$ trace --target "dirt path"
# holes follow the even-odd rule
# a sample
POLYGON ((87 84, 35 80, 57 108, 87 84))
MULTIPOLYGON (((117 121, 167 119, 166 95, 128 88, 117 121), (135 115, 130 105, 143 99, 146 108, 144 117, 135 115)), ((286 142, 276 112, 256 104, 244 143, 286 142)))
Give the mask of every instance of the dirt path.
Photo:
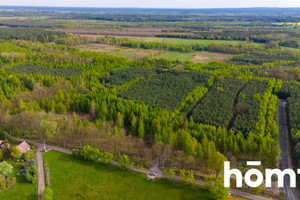
POLYGON ((43 163, 43 146, 41 145, 40 147, 39 145, 36 154, 36 158, 38 173, 38 200, 42 200, 43 196, 43 192, 45 188, 44 172, 43 163))
MULTIPOLYGON (((280 135, 280 144, 281 156, 282 170, 289 168, 293 169, 292 165, 291 167, 291 162, 289 162, 289 149, 288 151, 289 143, 289 139, 287 121, 286 110, 286 106, 287 102, 284 100, 280 100, 279 109, 279 115, 280 135)), ((289 176, 285 176, 284 179, 284 185, 285 189, 286 197, 287 200, 296 200, 295 195, 293 190, 290 186, 290 178, 289 176)))

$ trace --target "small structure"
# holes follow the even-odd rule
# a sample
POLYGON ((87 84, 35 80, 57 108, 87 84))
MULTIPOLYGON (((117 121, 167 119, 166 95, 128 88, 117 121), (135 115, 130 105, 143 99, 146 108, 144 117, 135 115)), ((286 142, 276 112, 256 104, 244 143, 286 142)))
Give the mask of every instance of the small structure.
POLYGON ((5 141, 1 140, 0 141, 0 148, 4 149, 5 147, 5 141))
POLYGON ((20 150, 21 154, 23 154, 27 152, 28 151, 30 151, 30 145, 24 141, 22 143, 18 145, 18 149, 20 150))

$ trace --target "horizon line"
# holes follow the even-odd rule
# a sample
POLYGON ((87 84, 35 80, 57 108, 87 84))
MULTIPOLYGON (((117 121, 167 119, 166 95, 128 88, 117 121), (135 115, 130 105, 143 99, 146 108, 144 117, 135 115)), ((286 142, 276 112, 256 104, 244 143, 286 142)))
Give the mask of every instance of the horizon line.
POLYGON ((191 8, 167 7, 98 7, 80 6, 47 6, 29 5, 0 5, 0 7, 27 7, 46 8, 83 8, 104 9, 102 8, 107 9, 171 9, 184 10, 188 9, 188 10, 207 9, 249 9, 260 8, 287 9, 295 9, 300 8, 300 6, 298 7, 257 7, 214 7, 195 8, 191 8))

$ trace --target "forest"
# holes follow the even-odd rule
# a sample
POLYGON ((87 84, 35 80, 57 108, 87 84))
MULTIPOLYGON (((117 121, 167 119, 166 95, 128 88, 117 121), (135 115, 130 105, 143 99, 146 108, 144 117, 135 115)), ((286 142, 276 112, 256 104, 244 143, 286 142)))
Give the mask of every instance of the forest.
MULTIPOLYGON (((261 169, 279 167, 280 163, 279 100, 287 100, 287 126, 292 146, 293 163, 299 167, 300 151, 300 107, 299 26, 292 24, 300 21, 299 9, 217 10, 130 10, 65 8, 49 10, 33 8, 15 8, 14 12, 7 10, 0 11, 0 56, 0 140, 12 141, 16 138, 29 139, 73 150, 73 156, 80 159, 92 161, 103 159, 106 164, 116 161, 133 163, 140 168, 150 168, 154 162, 159 161, 159 169, 167 174, 181 175, 185 179, 217 182, 222 175, 224 161, 231 161, 233 167, 242 167, 244 172, 248 169, 243 163, 247 159, 262 161, 261 169), (276 12, 276 16, 270 14, 263 16, 264 12, 276 12), (186 59, 182 61, 179 57, 183 55, 186 59), (128 58, 130 54, 134 54, 133 59, 128 58), (218 15, 219 11, 225 15, 218 15)), ((262 194, 276 199, 283 195, 258 186, 250 192, 257 194, 262 194)), ((215 199, 223 200, 227 198, 219 197, 215 199)), ((250 188, 241 188, 246 192, 250 188)))

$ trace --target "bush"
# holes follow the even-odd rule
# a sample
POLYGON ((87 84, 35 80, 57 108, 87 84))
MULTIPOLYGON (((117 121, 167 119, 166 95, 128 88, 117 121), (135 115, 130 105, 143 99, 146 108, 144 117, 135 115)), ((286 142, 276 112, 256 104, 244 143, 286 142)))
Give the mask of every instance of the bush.
POLYGON ((5 159, 9 159, 11 154, 11 149, 7 148, 6 147, 3 151, 3 158, 5 159))
POLYGON ((20 159, 22 155, 17 145, 15 145, 14 147, 13 145, 12 152, 12 156, 17 159, 20 159))
POLYGON ((130 160, 132 159, 128 158, 130 157, 124 154, 122 154, 120 158, 118 159, 118 163, 119 162, 121 167, 124 168, 131 168, 134 164, 134 162, 130 160))
POLYGON ((217 178, 214 182, 214 186, 210 188, 210 192, 211 192, 213 197, 215 198, 213 199, 219 200, 223 200, 227 199, 229 193, 228 192, 228 188, 225 188, 224 185, 223 180, 221 178, 217 178))
POLYGON ((0 164, 0 174, 4 175, 5 176, 6 176, 12 173, 13 171, 13 166, 8 163, 5 161, 1 163, 0 164))
POLYGON ((37 179, 37 172, 38 174, 37 169, 35 166, 32 166, 28 168, 27 169, 25 176, 26 181, 30 183, 36 183, 37 179))
POLYGON ((27 151, 24 155, 23 153, 23 157, 25 161, 28 161, 34 159, 35 157, 34 153, 31 151, 27 151))
POLYGON ((106 164, 109 164, 114 158, 113 154, 112 154, 108 152, 104 152, 100 154, 100 156, 106 164))
POLYGON ((7 186, 6 188, 6 184, 5 177, 4 176, 0 174, 0 192, 4 191, 5 189, 6 191, 7 186))
POLYGON ((53 192, 51 188, 50 187, 46 187, 43 192, 43 200, 52 200, 53 198, 53 192))
POLYGON ((83 159, 82 152, 81 150, 77 149, 73 149, 72 152, 72 156, 76 157, 77 158, 83 159))
POLYGON ((11 179, 6 181, 7 189, 8 189, 13 186, 16 182, 16 178, 14 177, 11 179))
POLYGON ((82 154, 84 158, 84 159, 89 160, 95 161, 99 159, 100 152, 98 148, 95 148, 89 145, 87 145, 83 147, 82 154))

